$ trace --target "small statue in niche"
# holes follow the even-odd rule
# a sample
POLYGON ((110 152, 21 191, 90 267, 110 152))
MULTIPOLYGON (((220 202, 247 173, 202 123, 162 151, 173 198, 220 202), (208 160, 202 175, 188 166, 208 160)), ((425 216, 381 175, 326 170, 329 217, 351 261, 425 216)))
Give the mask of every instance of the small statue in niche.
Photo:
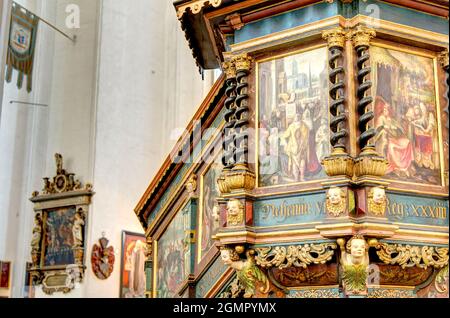
POLYGON ((74 245, 74 247, 82 247, 83 245, 83 227, 85 223, 84 222, 82 214, 82 210, 80 209, 75 213, 74 217, 74 221, 72 229, 74 245))
POLYGON ((213 223, 213 228, 219 228, 220 224, 220 207, 216 204, 215 204, 212 211, 213 223))
POLYGON ((35 219, 34 218, 35 225, 33 229, 32 236, 31 244, 32 250, 33 252, 41 250, 40 249, 40 245, 42 234, 42 222, 40 214, 36 214, 35 219))
POLYGON ((328 213, 336 217, 343 213, 344 213, 346 206, 346 193, 343 189, 336 187, 331 187, 327 192, 326 206, 328 213))
POLYGON ((385 191, 385 189, 380 187, 374 187, 370 189, 368 196, 368 208, 370 213, 375 215, 378 216, 383 216, 385 213, 387 203, 387 199, 385 191))
POLYGON ((257 297, 268 293, 270 288, 270 283, 265 273, 256 265, 255 261, 254 250, 246 250, 246 259, 241 260, 237 251, 227 247, 221 247, 221 258, 224 263, 230 267, 236 270, 237 277, 245 291, 243 298, 250 298, 256 295, 257 297))
POLYGON ((338 239, 337 242, 341 250, 341 254, 340 263, 342 267, 342 278, 344 291, 348 295, 367 295, 367 281, 369 265, 369 247, 377 245, 377 239, 372 239, 367 243, 362 235, 355 235, 345 243, 343 238, 338 239))
POLYGON ((240 200, 236 199, 231 199, 227 204, 227 226, 236 226, 241 225, 244 219, 244 207, 240 200))

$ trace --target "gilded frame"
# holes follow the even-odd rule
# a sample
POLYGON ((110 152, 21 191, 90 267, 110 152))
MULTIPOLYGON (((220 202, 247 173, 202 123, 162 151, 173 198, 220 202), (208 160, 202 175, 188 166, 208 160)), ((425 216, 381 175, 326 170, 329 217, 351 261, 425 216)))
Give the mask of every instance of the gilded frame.
MULTIPOLYGON (((121 236, 121 245, 120 272, 120 281, 119 298, 124 298, 123 296, 124 284, 124 277, 125 265, 124 261, 125 253, 125 247, 126 240, 128 236, 141 237, 143 242, 146 243, 146 238, 144 234, 140 233, 132 232, 124 230, 123 229, 121 236)), ((145 297, 145 293, 144 291, 144 295, 145 297)))

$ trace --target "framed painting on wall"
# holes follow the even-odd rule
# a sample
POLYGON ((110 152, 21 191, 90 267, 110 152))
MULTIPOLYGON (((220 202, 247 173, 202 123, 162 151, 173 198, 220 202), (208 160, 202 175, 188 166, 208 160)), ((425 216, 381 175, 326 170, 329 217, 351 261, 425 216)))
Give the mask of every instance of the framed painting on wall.
POLYGON ((146 260, 146 240, 145 235, 141 234, 124 231, 122 233, 121 271, 120 286, 120 298, 145 298, 146 286, 145 264, 146 260))
POLYGON ((329 133, 328 96, 328 55, 326 46, 317 47, 259 60, 257 64, 257 84, 258 88, 257 107, 257 116, 258 120, 257 131, 258 140, 257 181, 259 187, 276 186, 297 183, 306 183, 323 179, 326 175, 320 163, 321 159, 330 152, 329 133))
POLYGON ((434 185, 439 186, 443 185, 443 168, 442 145, 440 131, 440 110, 437 77, 437 64, 436 57, 422 52, 402 49, 384 44, 376 44, 370 48, 374 99, 374 107, 376 135, 374 139, 377 151, 389 161, 386 178, 398 180, 401 182, 434 185))
POLYGON ((11 262, 8 262, 0 261, 0 288, 9 289, 10 285, 11 264, 11 262))

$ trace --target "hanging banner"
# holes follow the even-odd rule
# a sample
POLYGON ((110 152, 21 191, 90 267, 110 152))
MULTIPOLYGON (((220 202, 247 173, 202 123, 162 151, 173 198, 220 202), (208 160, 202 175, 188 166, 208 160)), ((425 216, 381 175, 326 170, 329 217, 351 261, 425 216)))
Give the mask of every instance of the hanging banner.
POLYGON ((8 50, 7 55, 7 62, 6 81, 10 82, 12 78, 12 72, 15 68, 18 72, 17 87, 21 89, 23 82, 24 75, 27 75, 27 91, 30 92, 32 88, 32 75, 33 63, 36 39, 37 30, 39 18, 24 8, 14 3, 13 3, 12 8, 8 50))

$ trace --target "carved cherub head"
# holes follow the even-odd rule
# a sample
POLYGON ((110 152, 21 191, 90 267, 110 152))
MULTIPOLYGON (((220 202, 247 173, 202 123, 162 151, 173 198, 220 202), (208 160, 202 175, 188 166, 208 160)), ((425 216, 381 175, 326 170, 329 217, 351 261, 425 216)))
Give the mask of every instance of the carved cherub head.
POLYGON ((374 203, 379 204, 383 204, 386 200, 386 196, 385 191, 383 188, 379 187, 373 187, 370 192, 369 197, 372 197, 374 203))
POLYGON ((239 255, 235 250, 228 247, 221 247, 220 250, 221 254, 221 258, 225 265, 230 265, 234 262, 239 261, 240 259, 239 255))
POLYGON ((386 207, 387 201, 386 192, 385 194, 385 189, 381 187, 375 187, 371 188, 368 194, 368 204, 369 212, 378 216, 380 216, 384 215, 386 207))
POLYGON ((243 220, 244 216, 244 207, 240 200, 236 199, 231 199, 227 204, 227 225, 235 226, 241 224, 243 220))
POLYGON ((326 204, 328 212, 332 214, 334 216, 338 216, 342 213, 344 212, 346 204, 346 193, 343 189, 336 187, 331 187, 327 192, 327 197, 326 204))

